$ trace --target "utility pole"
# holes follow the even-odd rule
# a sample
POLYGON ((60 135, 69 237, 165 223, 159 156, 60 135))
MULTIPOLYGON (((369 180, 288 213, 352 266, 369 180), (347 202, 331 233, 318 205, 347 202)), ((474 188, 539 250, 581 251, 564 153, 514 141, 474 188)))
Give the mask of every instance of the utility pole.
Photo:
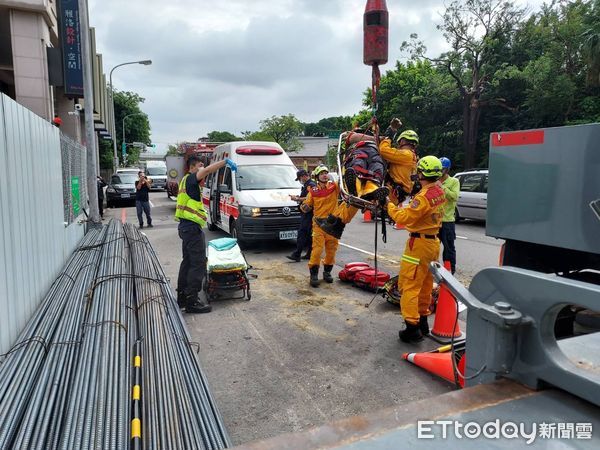
POLYGON ((93 111, 93 91, 91 61, 90 33, 87 0, 78 0, 80 23, 82 64, 83 72, 84 102, 85 109, 84 112, 86 135, 87 187, 89 203, 90 219, 93 225, 97 226, 101 224, 101 220, 99 212, 97 185, 97 169, 96 163, 97 153, 94 124, 93 111))

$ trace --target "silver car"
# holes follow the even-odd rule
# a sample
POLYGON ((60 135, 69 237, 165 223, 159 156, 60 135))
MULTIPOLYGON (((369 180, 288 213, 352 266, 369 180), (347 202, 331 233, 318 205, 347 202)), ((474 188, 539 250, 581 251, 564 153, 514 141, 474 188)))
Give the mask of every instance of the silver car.
POLYGON ((488 178, 488 169, 481 169, 479 170, 474 170, 458 173, 454 176, 460 181, 460 194, 457 204, 456 221, 463 219, 471 219, 485 221, 487 214, 487 200, 488 178))

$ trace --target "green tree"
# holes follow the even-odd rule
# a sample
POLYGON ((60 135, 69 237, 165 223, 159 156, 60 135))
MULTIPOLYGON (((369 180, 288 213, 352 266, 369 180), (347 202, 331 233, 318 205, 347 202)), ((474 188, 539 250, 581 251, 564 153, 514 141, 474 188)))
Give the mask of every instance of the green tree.
POLYGON ((229 132, 225 131, 212 131, 207 134, 207 136, 210 142, 229 142, 238 141, 241 139, 229 132))
POLYGON ((114 152, 112 140, 107 140, 101 139, 99 142, 99 163, 101 169, 113 169, 113 150, 114 152))
POLYGON ((337 145, 329 145, 328 149, 325 156, 325 162, 330 171, 332 171, 337 170, 338 166, 337 161, 337 145))
MULTIPOLYGON (((497 97, 488 89, 497 69, 502 45, 507 43, 516 26, 524 17, 524 10, 515 6, 510 2, 499 0, 454 0, 446 8, 442 16, 443 21, 438 27, 452 47, 451 51, 432 61, 439 67, 444 68, 453 79, 461 99, 462 107, 462 124, 465 168, 474 167, 478 158, 479 124, 483 109, 493 105, 514 109, 505 99, 497 97)), ((417 40, 418 36, 413 33, 411 43, 403 42, 403 49, 411 51, 414 58, 424 58, 426 48, 423 43, 417 40)))
MULTIPOLYGON (((141 110, 140 105, 146 100, 136 93, 127 91, 114 91, 115 120, 118 154, 121 155, 121 144, 123 141, 122 129, 123 123, 123 119, 128 116, 124 123, 125 127, 125 137, 127 143, 140 142, 147 144, 151 144, 150 133, 150 126, 148 116, 141 110)), ((128 164, 137 163, 139 158, 140 149, 129 145, 127 146, 128 164)))
POLYGON ((267 132, 259 131, 243 131, 242 134, 243 139, 249 141, 264 141, 275 142, 276 140, 271 135, 266 133, 267 132))
POLYGON ((589 87, 600 87, 600 0, 595 0, 593 4, 589 4, 590 10, 584 19, 585 30, 582 34, 583 40, 583 53, 587 66, 586 82, 589 87))
POLYGON ((303 124, 305 136, 326 136, 330 133, 335 132, 342 132, 351 129, 352 125, 352 116, 336 116, 321 119, 315 123, 307 123, 303 124))
POLYGON ((168 149, 166 155, 167 156, 178 156, 179 154, 178 150, 178 146, 177 144, 173 145, 174 144, 170 144, 168 145, 168 149))
POLYGON ((556 126, 597 121, 600 117, 599 87, 594 84, 596 60, 593 55, 593 37, 599 11, 597 1, 595 9, 591 2, 578 0, 570 2, 561 1, 545 7, 522 24, 514 35, 511 59, 512 65, 507 65, 503 70, 502 82, 510 81, 509 89, 518 96, 519 108, 515 127, 528 128, 556 126))
MULTIPOLYGON (((461 145, 462 131, 460 125, 460 105, 453 79, 444 71, 425 59, 403 63, 397 62, 395 69, 387 72, 382 76, 378 96, 379 104, 378 119, 381 129, 385 130, 392 118, 397 117, 403 121, 403 129, 413 129, 419 133, 421 145, 420 154, 433 154, 451 157, 457 165, 462 156, 461 145)), ((365 110, 358 122, 362 125, 370 120, 370 110, 365 110)), ((366 91, 363 103, 368 104, 371 100, 370 92, 366 91)))
POLYGON ((292 152, 300 150, 302 148, 302 144, 298 139, 303 130, 302 123, 292 114, 277 116, 273 116, 267 119, 260 121, 260 131, 282 146, 287 151, 292 152))

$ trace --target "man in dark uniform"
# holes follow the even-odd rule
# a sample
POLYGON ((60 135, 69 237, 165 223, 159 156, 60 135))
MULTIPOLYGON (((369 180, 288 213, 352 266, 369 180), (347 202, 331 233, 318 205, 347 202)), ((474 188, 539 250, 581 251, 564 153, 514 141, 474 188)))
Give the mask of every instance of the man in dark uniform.
POLYGON ((107 185, 107 184, 103 179, 101 176, 97 176, 97 185, 98 199, 99 213, 102 219, 103 217, 103 213, 104 193, 104 189, 107 185))
MULTIPOLYGON (((312 210, 307 213, 301 212, 301 223, 298 231, 297 244, 297 248, 292 254, 287 256, 287 258, 296 262, 300 262, 302 258, 306 260, 310 259, 312 244, 312 227, 313 213, 312 210), (303 256, 300 255, 305 248, 307 248, 307 253, 303 256)), ((303 185, 299 196, 293 195, 289 197, 300 204, 305 200, 310 189, 314 188, 316 184, 310 177, 309 173, 303 169, 297 170, 297 176, 296 180, 301 182, 303 185)))
POLYGON ((206 269, 206 254, 205 237, 202 229, 206 224, 207 214, 203 205, 201 181, 208 176, 226 165, 233 171, 237 170, 235 163, 228 159, 215 162, 205 167, 205 159, 196 155, 188 157, 189 173, 184 176, 179 185, 175 218, 179 221, 178 232, 182 242, 182 251, 183 257, 180 267, 177 284, 177 299, 178 305, 189 313, 207 313, 211 311, 211 306, 201 292, 206 269))

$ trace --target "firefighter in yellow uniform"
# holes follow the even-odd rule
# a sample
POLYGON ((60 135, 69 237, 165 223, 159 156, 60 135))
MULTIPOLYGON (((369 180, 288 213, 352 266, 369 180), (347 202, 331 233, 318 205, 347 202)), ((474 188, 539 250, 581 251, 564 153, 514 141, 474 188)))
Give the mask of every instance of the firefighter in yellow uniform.
POLYGON ((428 319, 433 283, 433 278, 429 268, 430 263, 439 259, 440 243, 438 236, 444 212, 445 194, 438 181, 442 174, 442 163, 436 156, 426 156, 418 161, 417 168, 418 178, 422 186, 421 190, 417 193, 410 204, 404 207, 399 207, 390 202, 387 206, 388 215, 397 223, 403 224, 410 233, 400 265, 399 287, 402 291, 400 303, 402 313, 406 326, 405 330, 400 332, 400 339, 406 343, 420 342, 423 338, 423 334, 429 334, 428 319))
POLYGON ((406 130, 398 136, 395 146, 392 146, 391 139, 384 139, 379 146, 380 153, 384 160, 389 164, 386 185, 390 191, 390 199, 396 205, 401 205, 412 193, 415 182, 414 177, 416 175, 417 157, 416 150, 419 143, 419 138, 417 133, 412 130, 406 130))
MULTIPOLYGON (((302 211, 306 213, 313 209, 313 220, 326 217, 334 211, 338 203, 339 187, 336 183, 329 181, 329 172, 327 167, 323 166, 318 166, 313 172, 317 182, 317 186, 309 189, 307 197, 301 206, 302 211)), ((323 280, 329 283, 334 282, 331 273, 335 260, 335 256, 338 246, 338 240, 314 225, 312 230, 312 245, 311 256, 308 265, 310 273, 310 283, 312 287, 319 287, 319 282, 318 275, 323 249, 325 249, 323 280)))
MULTIPOLYGON (((393 147, 391 137, 386 137, 379 143, 379 151, 382 158, 388 163, 388 167, 385 185, 388 189, 391 202, 400 206, 413 190, 417 162, 416 149, 420 139, 414 130, 406 130, 399 135, 393 147)), ((342 202, 332 214, 324 220, 316 221, 317 225, 326 232, 339 239, 341 238, 345 225, 350 222, 359 209, 342 202)), ((368 141, 374 141, 374 136, 357 133, 353 133, 346 138, 350 144, 363 140, 368 141)))

